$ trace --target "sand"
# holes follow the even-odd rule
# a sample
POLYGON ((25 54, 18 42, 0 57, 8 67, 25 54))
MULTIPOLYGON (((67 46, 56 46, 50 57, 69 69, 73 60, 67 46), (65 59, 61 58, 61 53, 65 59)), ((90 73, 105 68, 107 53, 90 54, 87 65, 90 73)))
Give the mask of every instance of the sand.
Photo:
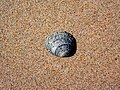
POLYGON ((120 90, 120 30, 120 0, 0 0, 0 90, 120 90), (66 31, 72 34, 76 38, 77 44, 77 50, 74 56, 65 58, 60 58, 53 55, 46 50, 45 43, 46 37, 53 33, 59 31, 66 31))

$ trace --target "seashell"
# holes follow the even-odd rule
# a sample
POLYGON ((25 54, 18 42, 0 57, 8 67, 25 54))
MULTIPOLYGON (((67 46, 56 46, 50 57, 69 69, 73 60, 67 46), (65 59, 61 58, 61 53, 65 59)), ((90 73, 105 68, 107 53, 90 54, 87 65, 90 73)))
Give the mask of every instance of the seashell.
POLYGON ((56 32, 52 34, 52 35, 47 38, 46 42, 46 46, 47 50, 53 54, 54 55, 60 57, 69 57, 74 55, 76 51, 76 41, 74 37, 72 37, 74 36, 69 33, 65 31, 66 32, 56 32))

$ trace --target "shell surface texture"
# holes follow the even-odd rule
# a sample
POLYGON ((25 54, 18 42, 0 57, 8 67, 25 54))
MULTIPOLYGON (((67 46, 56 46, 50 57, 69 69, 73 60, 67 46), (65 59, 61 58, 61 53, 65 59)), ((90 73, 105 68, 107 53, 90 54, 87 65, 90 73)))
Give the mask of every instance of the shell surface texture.
POLYGON ((76 51, 76 41, 74 37, 72 37, 74 36, 69 33, 65 31, 63 32, 56 32, 52 34, 52 35, 47 38, 46 42, 46 46, 47 50, 53 54, 54 55, 60 57, 69 57, 74 55, 76 51))

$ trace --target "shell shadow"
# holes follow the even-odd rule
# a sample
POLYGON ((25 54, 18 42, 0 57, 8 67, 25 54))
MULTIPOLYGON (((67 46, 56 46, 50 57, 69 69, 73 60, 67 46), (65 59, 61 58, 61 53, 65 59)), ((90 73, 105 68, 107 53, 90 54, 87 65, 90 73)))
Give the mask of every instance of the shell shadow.
POLYGON ((77 50, 77 45, 76 40, 73 36, 73 43, 72 41, 73 45, 71 47, 71 51, 70 51, 68 56, 65 57, 70 57, 74 56, 77 50))

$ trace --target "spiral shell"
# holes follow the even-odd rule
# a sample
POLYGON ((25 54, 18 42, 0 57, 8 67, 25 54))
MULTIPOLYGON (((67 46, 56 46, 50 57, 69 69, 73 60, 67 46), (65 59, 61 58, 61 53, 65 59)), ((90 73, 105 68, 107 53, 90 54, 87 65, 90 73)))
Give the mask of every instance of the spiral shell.
POLYGON ((56 32, 52 34, 52 35, 47 38, 46 42, 46 46, 47 50, 53 54, 54 55, 60 57, 69 57, 74 55, 76 51, 76 41, 74 37, 72 37, 74 36, 69 33, 65 31, 66 32, 56 32))

